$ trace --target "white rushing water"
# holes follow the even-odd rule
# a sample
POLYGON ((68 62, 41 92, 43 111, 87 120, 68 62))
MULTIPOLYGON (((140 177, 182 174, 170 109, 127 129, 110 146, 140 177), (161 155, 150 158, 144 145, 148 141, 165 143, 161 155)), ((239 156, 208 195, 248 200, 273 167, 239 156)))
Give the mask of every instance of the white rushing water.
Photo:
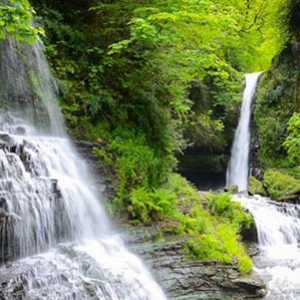
MULTIPOLYGON (((247 197, 247 193, 241 193, 233 199, 240 202, 244 208, 252 214, 256 226, 259 252, 259 254, 253 257, 255 269, 263 278, 267 284, 268 293, 265 299, 272 300, 300 300, 300 249, 299 245, 300 241, 300 209, 299 205, 275 202, 268 198, 261 197, 257 195, 247 197)), ((248 183, 248 161, 250 138, 249 126, 251 111, 251 102, 255 94, 257 82, 261 73, 255 73, 251 74, 246 74, 246 86, 243 95, 243 101, 241 114, 232 149, 231 159, 227 171, 227 185, 238 185, 239 191, 247 191, 248 183)))
POLYGON ((239 191, 246 191, 248 186, 248 161, 250 142, 250 131, 249 127, 251 112, 251 104, 253 99, 255 95, 258 79, 262 72, 255 72, 257 73, 245 74, 245 87, 243 93, 243 100, 242 104, 240 117, 233 144, 231 152, 231 155, 227 170, 226 179, 226 185, 229 186, 233 185, 237 185, 239 191))
POLYGON ((273 202, 269 199, 256 195, 254 196, 240 196, 235 199, 241 202, 242 206, 248 210, 253 215, 257 230, 259 254, 253 258, 256 271, 263 277, 267 284, 268 289, 268 293, 265 299, 272 300, 300 300, 300 249, 299 245, 300 241, 300 206, 295 204, 273 202))
POLYGON ((37 44, 25 51, 16 44, 8 41, 2 41, 1 48, 7 61, 1 64, 1 81, 0 96, 22 101, 9 109, 0 111, 0 255, 2 264, 11 261, 0 268, 0 298, 5 300, 20 299, 68 300, 66 299, 163 300, 167 298, 140 259, 128 251, 119 237, 111 232, 109 223, 101 204, 101 195, 92 192, 89 171, 82 157, 78 155, 64 132, 53 85, 46 59, 37 44), (46 120, 41 129, 34 124, 40 124, 39 111, 46 120), (34 81, 26 82, 26 75, 34 70, 34 81), (21 75, 16 77, 7 75, 5 85, 3 76, 11 72, 21 75), (22 53, 24 68, 17 55, 21 51, 22 53), (30 107, 30 112, 26 112, 26 102, 30 107), (18 49, 17 53, 13 52, 12 46, 18 49), (29 86, 35 91, 28 92, 29 86), (38 107, 38 112, 32 109, 38 107), (28 102, 33 101, 33 105, 28 102))

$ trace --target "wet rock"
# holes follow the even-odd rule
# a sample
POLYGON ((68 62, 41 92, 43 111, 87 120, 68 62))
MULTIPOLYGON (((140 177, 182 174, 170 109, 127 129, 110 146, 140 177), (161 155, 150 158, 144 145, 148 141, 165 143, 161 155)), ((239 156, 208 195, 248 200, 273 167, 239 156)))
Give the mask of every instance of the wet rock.
POLYGON ((252 271, 250 274, 243 276, 241 276, 233 280, 233 284, 243 288, 251 293, 253 292, 255 294, 261 297, 266 295, 266 288, 265 284, 260 276, 258 276, 256 272, 252 271))
POLYGON ((26 129, 25 128, 21 126, 17 126, 17 128, 15 130, 15 134, 20 135, 24 135, 26 131, 26 129))
POLYGON ((217 261, 204 261, 200 259, 189 259, 185 257, 183 250, 183 246, 185 242, 184 238, 174 237, 164 241, 154 242, 145 237, 154 236, 155 228, 139 228, 134 230, 125 230, 124 237, 130 249, 142 258, 164 290, 169 299, 176 300, 197 299, 240 299, 246 299, 253 298, 260 299, 265 295, 266 287, 260 276, 254 272, 244 276, 239 273, 238 268, 235 264, 224 264, 217 261))
POLYGON ((10 145, 15 143, 15 142, 11 136, 9 134, 5 133, 0 133, 0 141, 1 145, 2 143, 10 145))
POLYGON ((232 194, 237 194, 238 192, 238 186, 236 185, 232 185, 234 186, 225 186, 224 188, 224 192, 228 192, 232 194))
POLYGON ((279 201, 291 202, 297 204, 300 202, 300 187, 298 187, 280 195, 275 199, 279 201))
POLYGON ((250 195, 258 194, 264 196, 268 196, 268 194, 262 182, 258 180, 253 176, 249 176, 248 181, 248 191, 250 195))
POLYGON ((256 225, 254 222, 250 225, 250 228, 242 229, 241 231, 241 235, 244 241, 258 242, 258 237, 256 225))
POLYGON ((96 193, 101 193, 105 198, 109 199, 113 199, 116 193, 115 188, 112 183, 110 179, 104 174, 107 174, 107 168, 104 167, 104 164, 101 159, 98 155, 94 153, 94 148, 104 146, 100 143, 81 141, 75 141, 74 144, 77 150, 85 160, 87 164, 92 175, 90 179, 91 189, 95 190, 96 193))

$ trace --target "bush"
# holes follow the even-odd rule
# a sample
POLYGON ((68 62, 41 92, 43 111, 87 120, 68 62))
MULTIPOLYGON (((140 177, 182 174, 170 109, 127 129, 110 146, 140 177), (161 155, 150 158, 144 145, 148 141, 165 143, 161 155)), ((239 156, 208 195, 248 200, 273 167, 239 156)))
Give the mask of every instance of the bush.
POLYGON ((231 201, 231 197, 230 193, 224 193, 219 195, 210 195, 210 202, 208 203, 208 207, 211 211, 213 215, 220 217, 226 218, 239 230, 242 228, 249 228, 253 221, 252 217, 246 213, 239 202, 231 201))
POLYGON ((300 181, 296 179, 292 176, 288 174, 286 174, 278 170, 273 169, 269 169, 265 172, 263 180, 264 184, 271 198, 275 198, 280 195, 288 191, 300 186, 300 181))
POLYGON ((247 273, 252 270, 253 266, 253 264, 251 260, 248 255, 243 255, 239 257, 238 258, 238 263, 240 272, 243 274, 247 273))
POLYGON ((252 270, 252 263, 249 257, 245 254, 243 245, 238 242, 239 237, 235 228, 229 223, 223 223, 218 225, 216 231, 214 232, 201 235, 199 239, 191 239, 187 242, 188 256, 191 257, 197 257, 203 259, 217 259, 217 260, 225 263, 238 262, 240 272, 244 274, 252 270))
POLYGON ((242 228, 249 228, 253 221, 251 216, 244 211, 240 203, 231 201, 231 197, 229 193, 224 193, 219 195, 211 194, 207 196, 207 206, 210 210, 210 212, 203 208, 199 201, 199 196, 197 202, 193 203, 188 212, 174 216, 181 223, 178 227, 178 233, 183 234, 188 234, 192 236, 186 244, 187 257, 197 257, 203 259, 214 259, 226 263, 238 263, 240 272, 245 273, 249 272, 252 268, 252 264, 250 259, 245 253, 244 247, 239 241, 239 233, 242 228))
POLYGON ((177 197, 169 191, 165 189, 156 189, 152 192, 147 191, 145 188, 138 188, 131 191, 130 197, 129 204, 127 208, 131 218, 137 219, 144 223, 150 221, 158 221, 163 219, 168 216, 172 216, 175 211, 177 201, 177 197))

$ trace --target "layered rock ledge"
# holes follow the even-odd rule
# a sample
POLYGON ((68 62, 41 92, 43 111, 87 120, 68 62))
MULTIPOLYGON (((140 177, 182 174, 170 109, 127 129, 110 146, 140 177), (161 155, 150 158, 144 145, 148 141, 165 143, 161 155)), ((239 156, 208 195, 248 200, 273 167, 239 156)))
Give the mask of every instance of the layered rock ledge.
POLYGON ((249 274, 245 275, 240 274, 236 265, 232 264, 226 264, 215 261, 204 261, 200 259, 194 259, 186 258, 183 252, 183 246, 184 240, 180 237, 171 237, 167 240, 154 242, 150 240, 151 235, 155 235, 155 229, 149 228, 126 229, 124 233, 124 238, 131 251, 140 256, 148 267, 155 278, 164 290, 168 298, 174 300, 195 300, 206 299, 216 300, 243 299, 262 299, 266 293, 266 285, 260 276, 253 271, 249 274))

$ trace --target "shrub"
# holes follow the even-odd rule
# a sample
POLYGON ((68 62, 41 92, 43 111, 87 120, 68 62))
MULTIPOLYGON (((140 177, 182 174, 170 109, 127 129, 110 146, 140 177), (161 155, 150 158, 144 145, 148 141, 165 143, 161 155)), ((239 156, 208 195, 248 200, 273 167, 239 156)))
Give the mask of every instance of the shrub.
POLYGON ((275 198, 280 195, 288 191, 300 186, 300 181, 296 179, 292 176, 288 174, 286 174, 278 170, 270 169, 269 169, 265 172, 263 181, 266 188, 271 198, 275 198))
POLYGON ((225 193, 217 195, 214 194, 209 196, 210 202, 208 203, 208 207, 211 211, 213 215, 227 219, 235 226, 238 230, 242 228, 249 228, 252 222, 253 222, 252 218, 249 214, 245 212, 240 203, 232 201, 230 193, 225 193))
POLYGON ((127 208, 131 218, 135 218, 145 223, 151 220, 153 221, 157 221, 161 220, 167 216, 171 216, 174 214, 177 201, 177 197, 169 191, 165 189, 157 189, 152 192, 147 191, 145 188, 136 188, 138 189, 133 189, 130 195, 130 203, 127 208))
POLYGON ((222 262, 229 263, 237 261, 239 268, 240 272, 244 274, 252 270, 252 263, 249 257, 245 253, 243 245, 239 243, 239 236, 236 230, 235 226, 228 222, 219 224, 214 232, 203 234, 198 238, 190 239, 187 243, 186 247, 188 251, 188 257, 197 257, 203 259, 216 259, 222 262))
POLYGON ((247 273, 251 271, 253 267, 253 264, 251 260, 248 255, 243 255, 239 257, 238 258, 238 263, 240 272, 243 274, 247 273))

